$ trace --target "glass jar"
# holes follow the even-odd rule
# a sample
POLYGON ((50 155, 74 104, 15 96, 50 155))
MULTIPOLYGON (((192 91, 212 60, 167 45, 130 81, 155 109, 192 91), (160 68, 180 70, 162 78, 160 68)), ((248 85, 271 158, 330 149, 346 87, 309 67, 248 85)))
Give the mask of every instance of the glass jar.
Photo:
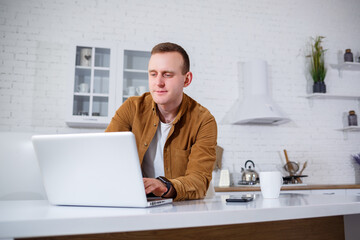
POLYGON ((351 49, 346 49, 344 56, 344 61, 347 62, 353 62, 353 52, 352 54, 351 49))
POLYGON ((348 121, 348 125, 351 126, 355 126, 359 125, 357 123, 357 114, 356 116, 355 111, 351 110, 350 112, 349 110, 348 121))

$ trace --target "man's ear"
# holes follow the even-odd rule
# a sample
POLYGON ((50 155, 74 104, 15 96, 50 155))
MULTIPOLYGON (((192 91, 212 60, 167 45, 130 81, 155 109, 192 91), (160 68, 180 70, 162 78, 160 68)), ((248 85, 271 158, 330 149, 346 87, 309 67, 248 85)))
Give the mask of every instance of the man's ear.
POLYGON ((185 87, 189 86, 192 81, 192 76, 193 78, 192 72, 187 72, 185 76, 184 87, 185 87))

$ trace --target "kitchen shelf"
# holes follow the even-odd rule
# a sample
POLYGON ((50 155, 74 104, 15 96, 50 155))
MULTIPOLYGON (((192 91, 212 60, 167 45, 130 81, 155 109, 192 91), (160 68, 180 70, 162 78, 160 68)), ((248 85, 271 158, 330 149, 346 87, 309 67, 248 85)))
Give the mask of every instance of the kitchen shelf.
POLYGON ((92 70, 90 69, 99 70, 108 71, 111 69, 108 67, 98 67, 94 66, 93 68, 86 66, 80 66, 78 65, 74 67, 77 69, 87 69, 92 70))
POLYGON ((340 94, 336 94, 318 93, 312 93, 314 94, 309 94, 305 96, 306 98, 311 99, 341 99, 356 100, 360 100, 360 95, 352 95, 340 94))
MULTIPOLYGON (((313 99, 328 99, 349 100, 358 100, 360 103, 360 95, 339 94, 317 93, 311 93, 313 94, 308 94, 304 97, 310 100, 309 103, 311 107, 313 104, 313 99)), ((345 71, 360 71, 360 63, 358 62, 342 62, 344 63, 334 64, 330 64, 330 67, 334 69, 338 70, 340 79, 342 76, 342 72, 345 71)), ((358 126, 352 126, 348 127, 344 127, 336 130, 343 131, 344 137, 346 140, 347 138, 348 132, 356 132, 360 131, 360 127, 358 126)))
POLYGON ((124 72, 133 73, 146 73, 147 75, 148 71, 148 70, 133 69, 124 69, 124 72))
POLYGON ((360 126, 348 126, 350 127, 346 127, 339 129, 338 130, 346 132, 351 132, 360 131, 360 126))
POLYGON ((343 62, 345 63, 335 64, 330 64, 330 67, 338 70, 339 74, 339 77, 342 78, 342 72, 345 71, 360 71, 360 63, 354 62, 343 62))
POLYGON ((89 66, 84 66, 76 65, 75 68, 78 69, 87 69, 91 70, 91 67, 89 66))
MULTIPOLYGON (((360 96, 352 95, 345 95, 335 94, 317 93, 312 93, 314 94, 309 94, 305 96, 307 98, 311 100, 316 99, 334 99, 353 100, 359 100, 360 102, 360 96)), ((360 127, 358 126, 353 126, 349 127, 345 127, 337 130, 343 131, 344 133, 345 138, 347 138, 347 132, 351 132, 360 131, 360 127)), ((312 101, 310 101, 311 105, 313 104, 312 101)))
POLYGON ((338 69, 339 71, 343 70, 354 71, 360 71, 360 63, 354 62, 343 62, 345 63, 335 64, 330 64, 331 67, 335 69, 338 69))
POLYGON ((88 94, 84 93, 74 93, 74 96, 85 96, 100 97, 109 97, 109 94, 100 94, 102 93, 98 94, 94 94, 96 93, 91 94, 87 93, 88 94))

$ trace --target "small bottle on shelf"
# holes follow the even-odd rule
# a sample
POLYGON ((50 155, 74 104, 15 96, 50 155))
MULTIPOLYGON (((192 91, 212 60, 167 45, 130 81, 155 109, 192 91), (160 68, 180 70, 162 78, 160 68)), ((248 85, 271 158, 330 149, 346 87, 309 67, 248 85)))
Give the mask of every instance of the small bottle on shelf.
POLYGON ((356 115, 354 110, 350 110, 352 111, 349 111, 348 120, 348 125, 351 126, 355 126, 359 125, 357 123, 357 115, 356 115))
POLYGON ((346 49, 344 56, 344 61, 347 62, 351 62, 355 61, 353 59, 353 52, 352 54, 351 49, 346 49))

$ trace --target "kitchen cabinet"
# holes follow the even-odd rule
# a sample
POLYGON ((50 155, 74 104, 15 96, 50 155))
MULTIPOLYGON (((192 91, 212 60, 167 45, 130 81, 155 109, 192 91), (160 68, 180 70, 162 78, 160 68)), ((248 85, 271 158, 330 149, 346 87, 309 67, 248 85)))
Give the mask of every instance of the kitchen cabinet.
POLYGON ((215 192, 216 197, 217 196, 224 195, 225 193, 226 197, 226 198, 230 196, 231 195, 237 194, 246 195, 257 195, 261 194, 261 191, 239 191, 237 192, 215 192))
POLYGON ((131 96, 135 96, 140 95, 148 91, 148 64, 151 54, 151 53, 147 51, 137 50, 133 50, 123 49, 121 54, 123 55, 123 69, 122 73, 123 77, 122 90, 122 103, 131 96))
POLYGON ((346 195, 352 195, 359 196, 360 198, 360 189, 346 189, 346 195))
POLYGON ((70 84, 69 90, 70 94, 68 98, 70 101, 68 115, 66 122, 70 127, 80 127, 105 128, 109 123, 116 110, 128 97, 140 95, 148 91, 148 74, 147 67, 151 54, 147 51, 121 48, 113 44, 102 46, 91 44, 84 44, 76 46, 72 54, 70 84))
MULTIPOLYGON (((342 195, 355 195, 360 196, 360 184, 343 184, 341 185, 302 185, 298 186, 292 185, 293 186, 285 185, 282 186, 281 193, 296 193, 309 194, 342 195)), ((256 186, 252 187, 244 187, 239 186, 235 187, 214 187, 217 195, 221 193, 234 194, 234 192, 240 192, 243 194, 250 193, 257 194, 261 194, 260 187, 256 186)))
MULTIPOLYGON (((243 195, 251 194, 252 195, 257 194, 261 194, 261 193, 260 189, 259 191, 241 191, 225 192, 216 192, 217 195, 221 195, 221 194, 225 193, 229 195, 233 195, 234 193, 239 192, 243 195)), ((311 190, 287 190, 282 189, 281 192, 281 194, 285 193, 290 193, 307 194, 311 194, 311 190)))
POLYGON ((281 190, 281 193, 288 193, 303 194, 311 194, 311 190, 281 190))
POLYGON ((344 195, 346 194, 346 190, 344 189, 322 189, 320 190, 311 190, 311 193, 314 194, 331 195, 344 195))
POLYGON ((115 78, 116 74, 115 69, 116 64, 115 49, 113 46, 96 46, 83 44, 75 47, 73 54, 71 77, 70 96, 69 95, 70 103, 68 117, 66 123, 72 127, 106 127, 110 121, 113 114, 115 101, 115 78))

